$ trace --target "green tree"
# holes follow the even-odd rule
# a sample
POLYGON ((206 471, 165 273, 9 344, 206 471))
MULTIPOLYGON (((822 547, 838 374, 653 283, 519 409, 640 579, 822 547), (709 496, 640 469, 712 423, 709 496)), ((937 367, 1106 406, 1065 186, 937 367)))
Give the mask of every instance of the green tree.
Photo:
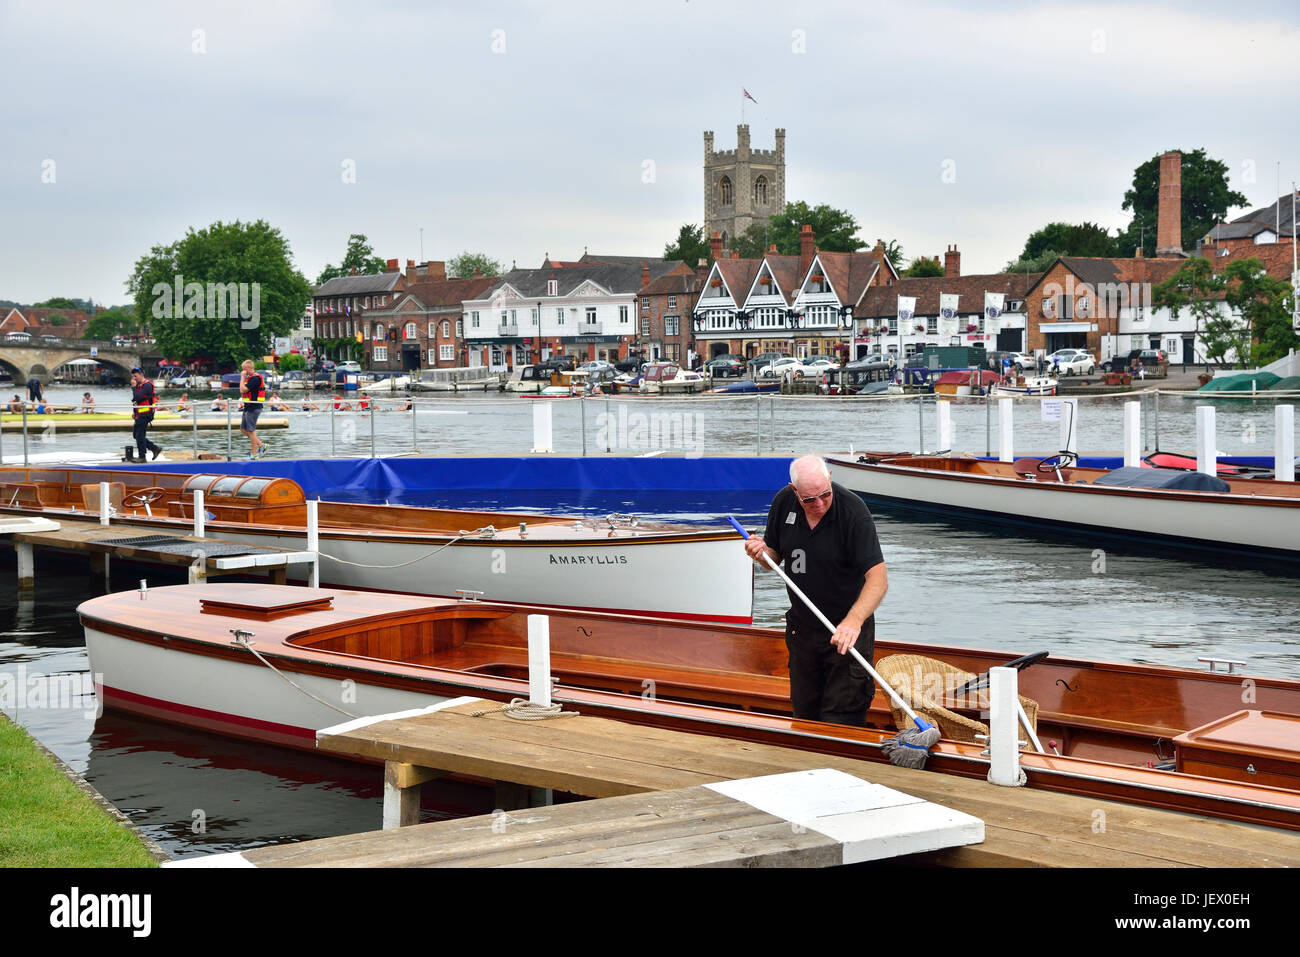
POLYGON ((353 274, 353 270, 358 274, 383 274, 386 269, 386 261, 375 255, 364 234, 351 234, 348 241, 347 250, 341 263, 337 267, 327 264, 318 277, 315 285, 320 286, 330 279, 353 274))
POLYGON ((1231 262, 1221 274, 1227 285, 1224 297, 1227 304, 1239 313, 1251 336, 1249 354, 1240 354, 1248 369, 1263 366, 1287 355, 1291 349, 1300 347, 1300 337, 1293 328, 1289 304, 1292 288, 1290 283, 1270 275, 1256 257, 1231 262))
POLYGON ((908 278, 925 277, 941 277, 945 274, 943 266, 933 258, 921 256, 912 260, 911 264, 899 274, 908 278))
POLYGON ((306 362, 302 355, 297 353, 290 353, 279 357, 279 372, 284 373, 306 369, 306 362))
POLYGON ((774 215, 769 219, 768 242, 776 244, 778 253, 785 255, 798 255, 800 251, 800 232, 803 225, 811 225, 816 245, 822 250, 851 252, 861 250, 866 244, 856 236, 859 227, 854 217, 846 211, 835 209, 825 204, 810 208, 805 202, 788 202, 784 211, 774 215))
POLYGON ((665 246, 663 258, 668 261, 684 261, 694 268, 701 258, 712 264, 712 259, 710 242, 703 236, 703 227, 692 224, 683 224, 675 241, 665 246))
POLYGON ((88 323, 85 332, 85 338, 106 340, 118 335, 132 335, 138 333, 141 327, 133 307, 125 306, 106 310, 96 314, 88 323))
POLYGON ((471 278, 478 269, 483 276, 492 277, 500 275, 502 264, 482 253, 472 253, 465 251, 460 255, 451 259, 448 264, 448 277, 453 278, 471 278))
POLYGON ((884 244, 884 251, 885 257, 897 271, 904 259, 903 249, 897 240, 891 240, 884 244))
POLYGON ((1056 251, 1058 255, 1086 257, 1110 257, 1119 255, 1115 240, 1105 228, 1092 223, 1072 224, 1061 222, 1052 222, 1029 235, 1018 261, 1039 261, 1046 252, 1056 251))
POLYGON ((293 267, 290 246, 279 231, 262 220, 252 223, 215 223, 197 232, 192 227, 182 239, 155 247, 138 261, 127 284, 135 302, 135 313, 147 322, 163 355, 209 357, 220 365, 233 365, 245 358, 267 354, 271 337, 288 335, 298 324, 313 289, 304 276, 293 267), (243 319, 226 296, 239 284, 239 298, 253 315, 243 319), (175 301, 174 288, 178 281, 183 283, 181 301, 175 301), (225 304, 226 318, 219 314, 225 304))
POLYGON ((1194 257, 1189 259, 1167 280, 1152 291, 1152 302, 1156 307, 1168 308, 1175 317, 1183 308, 1189 311, 1195 323, 1195 329, 1207 359, 1221 364, 1229 350, 1235 349, 1240 357, 1243 348, 1249 348, 1249 333, 1222 309, 1225 282, 1223 277, 1214 273, 1212 261, 1201 257, 1194 257))
POLYGON ((1053 249, 1046 249, 1032 259, 1021 259, 1010 262, 1004 267, 1003 272, 1026 274, 1043 273, 1059 258, 1067 254, 1059 250, 1053 249))
MULTIPOLYGON (((1184 250, 1195 250, 1196 242, 1225 217, 1229 208, 1247 205, 1247 197, 1228 187, 1228 168, 1225 163, 1208 157, 1204 149, 1182 151, 1181 172, 1182 223, 1181 238, 1184 250)), ((1122 256, 1132 256, 1140 243, 1146 256, 1154 255, 1156 246, 1160 156, 1156 155, 1135 169, 1132 186, 1124 195, 1122 209, 1133 211, 1133 217, 1128 227, 1116 240, 1122 256)))
POLYGON ((84 305, 78 300, 74 300, 67 297, 54 297, 50 299, 36 304, 32 308, 73 309, 82 309, 84 305))
POLYGON ((730 249, 742 258, 762 258, 767 254, 769 246, 769 229, 766 223, 759 222, 750 224, 740 235, 731 240, 730 249))

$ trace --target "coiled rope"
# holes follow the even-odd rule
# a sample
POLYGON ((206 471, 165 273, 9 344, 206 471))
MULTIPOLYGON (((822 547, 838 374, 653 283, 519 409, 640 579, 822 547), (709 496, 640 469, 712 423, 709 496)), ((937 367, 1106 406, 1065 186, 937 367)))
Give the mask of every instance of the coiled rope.
POLYGON ((520 720, 541 720, 558 717, 576 716, 580 713, 576 711, 564 711, 558 702, 546 707, 523 698, 514 698, 510 703, 496 708, 469 712, 470 717, 480 717, 493 714, 504 713, 508 717, 520 720))

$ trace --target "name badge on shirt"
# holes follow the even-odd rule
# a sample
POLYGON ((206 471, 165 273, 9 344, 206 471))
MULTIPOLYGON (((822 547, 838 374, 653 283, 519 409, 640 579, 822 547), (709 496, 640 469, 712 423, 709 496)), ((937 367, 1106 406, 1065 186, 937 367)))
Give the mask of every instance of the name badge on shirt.
POLYGON ((796 520, 796 515, 793 511, 787 514, 786 524, 795 524, 797 519, 796 520))

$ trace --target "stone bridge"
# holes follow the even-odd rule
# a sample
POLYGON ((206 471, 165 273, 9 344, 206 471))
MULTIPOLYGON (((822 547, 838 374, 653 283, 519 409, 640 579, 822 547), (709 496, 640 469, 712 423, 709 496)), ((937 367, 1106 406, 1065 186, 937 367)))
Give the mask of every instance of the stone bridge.
POLYGON ((33 336, 29 342, 19 342, 0 338, 0 366, 11 372, 16 385, 24 383, 33 375, 45 382, 59 366, 76 359, 93 359, 110 368, 123 379, 129 379, 131 369, 141 364, 141 353, 110 341, 83 339, 44 339, 33 336))

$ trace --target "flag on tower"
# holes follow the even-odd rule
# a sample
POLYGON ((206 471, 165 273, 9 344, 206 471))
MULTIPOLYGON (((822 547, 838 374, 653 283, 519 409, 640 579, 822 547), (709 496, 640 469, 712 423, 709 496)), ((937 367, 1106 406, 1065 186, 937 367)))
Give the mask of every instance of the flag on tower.
POLYGON ((757 104, 757 102, 747 90, 747 89, 742 88, 742 92, 744 97, 757 104))

